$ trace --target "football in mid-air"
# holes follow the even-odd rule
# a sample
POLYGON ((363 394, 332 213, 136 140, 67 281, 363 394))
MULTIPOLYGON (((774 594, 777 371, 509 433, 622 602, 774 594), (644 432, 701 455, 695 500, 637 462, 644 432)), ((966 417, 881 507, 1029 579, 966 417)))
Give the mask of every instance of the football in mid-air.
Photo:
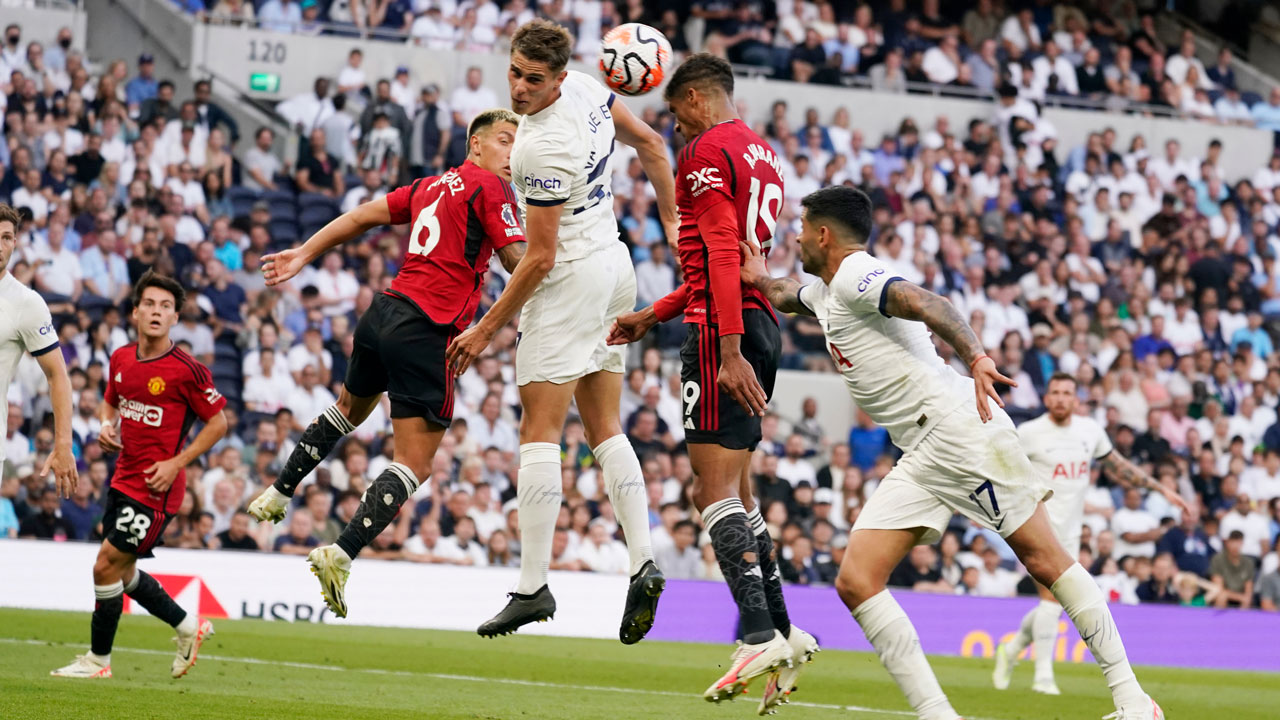
POLYGON ((626 23, 613 29, 604 36, 599 63, 604 82, 614 91, 627 96, 638 96, 649 92, 662 84, 672 61, 672 52, 669 42, 661 32, 649 26, 638 23, 626 23))

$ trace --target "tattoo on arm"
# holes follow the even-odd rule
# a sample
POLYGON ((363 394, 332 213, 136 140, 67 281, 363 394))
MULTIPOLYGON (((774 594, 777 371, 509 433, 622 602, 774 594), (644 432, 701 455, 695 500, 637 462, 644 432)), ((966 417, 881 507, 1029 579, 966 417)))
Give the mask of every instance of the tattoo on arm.
POLYGON ((814 313, 799 299, 799 292, 802 286, 796 280, 789 278, 782 278, 778 279, 771 279, 757 286, 760 291, 764 292, 770 303, 779 310, 787 313, 798 314, 813 317, 814 313))
POLYGON ((984 353, 980 340, 954 305, 944 298, 910 282, 900 280, 889 285, 885 292, 884 312, 890 316, 910 320, 924 322, 930 330, 953 347, 963 362, 968 365, 984 353))
POLYGON ((527 243, 523 242, 514 242, 498 250, 499 261, 508 273, 514 272, 516 267, 527 251, 527 243))
POLYGON ((1130 461, 1114 450, 1113 450, 1100 460, 1101 467, 1112 479, 1128 487, 1143 488, 1155 487, 1156 482, 1130 461))

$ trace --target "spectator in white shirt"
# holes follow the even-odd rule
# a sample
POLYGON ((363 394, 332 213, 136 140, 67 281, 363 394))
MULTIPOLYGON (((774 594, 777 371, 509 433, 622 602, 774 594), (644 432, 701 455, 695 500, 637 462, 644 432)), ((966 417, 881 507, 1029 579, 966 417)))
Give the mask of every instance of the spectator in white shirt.
POLYGON ((498 448, 509 458, 513 458, 518 448, 519 442, 515 428, 501 417, 501 399, 497 394, 489 393, 482 402, 479 413, 468 420, 468 435, 475 440, 477 448, 486 449, 493 447, 498 448))
POLYGON ((50 208, 50 204, 41 189, 41 183, 42 179, 40 170, 32 167, 22 175, 22 186, 12 192, 11 201, 14 208, 26 207, 31 210, 34 224, 38 229, 46 226, 50 208))
POLYGON ((323 345, 323 337, 321 331, 315 326, 306 328, 303 334, 303 342, 298 344, 291 348, 288 354, 289 368, 296 382, 301 382, 302 374, 305 368, 310 367, 316 368, 322 383, 326 382, 332 367, 332 355, 323 345))
POLYGON ((46 300, 51 300, 50 296, 55 296, 60 300, 78 300, 82 291, 82 279, 83 275, 79 257, 64 246, 65 229, 58 225, 54 225, 47 234, 47 244, 35 250, 35 288, 46 296, 46 300))
POLYGON ((454 89, 449 100, 449 106, 455 114, 461 118, 461 126, 466 127, 476 115, 483 111, 494 107, 500 104, 495 93, 487 87, 483 86, 483 73, 480 67, 474 66, 467 69, 465 84, 454 89))
POLYGON ((407 66, 402 65, 397 67, 395 76, 390 85, 391 98, 404 109, 406 117, 413 117, 415 110, 416 97, 410 79, 410 72, 407 66))
POLYGON ((339 72, 336 79, 338 93, 346 94, 353 107, 363 107, 363 97, 360 91, 367 91, 367 77, 362 66, 363 60, 363 52, 358 48, 353 48, 349 53, 347 62, 339 72))
POLYGON ((1003 22, 1000 32, 1000 40, 1013 57, 1019 57, 1028 52, 1035 52, 1039 50, 1041 45, 1041 35, 1039 29, 1034 21, 1032 10, 1028 7, 1023 7, 1016 13, 1011 15, 1003 22))
POLYGON ((591 521, 586 537, 579 545, 577 552, 578 558, 589 571, 611 574, 628 574, 630 567, 628 552, 623 544, 609 536, 605 519, 597 518, 591 521))
POLYGON ((923 70, 931 82, 939 84, 946 84, 956 79, 959 67, 962 62, 958 47, 959 41, 956 35, 947 35, 942 38, 939 44, 926 51, 923 58, 923 70))
POLYGON ((287 406, 295 389, 291 376, 286 372, 278 371, 274 348, 267 347, 259 351, 259 371, 244 384, 243 397, 246 409, 254 412, 272 414, 287 406))
POLYGON ((675 289, 675 273, 667 259, 669 251, 665 242, 661 240, 650 245, 650 258, 636 265, 637 301, 643 305, 651 304, 656 300, 663 297, 675 289))
POLYGON ((318 368, 312 364, 302 368, 300 385, 289 394, 286 406, 294 415, 295 430, 300 431, 304 428, 303 423, 308 423, 337 401, 330 391, 319 383, 320 376, 318 368))
POLYGON ((195 169, 190 162, 183 161, 179 167, 177 176, 169 178, 166 184, 170 191, 182 198, 182 204, 184 211, 198 214, 205 211, 206 199, 202 184, 196 178, 195 169))
POLYGON ((1155 553, 1155 542, 1164 535, 1164 530, 1157 519, 1142 508, 1142 492, 1136 488, 1127 488, 1124 495, 1124 506, 1116 511, 1111 519, 1111 528, 1116 537, 1114 557, 1119 558, 1130 556, 1153 557, 1155 553))
POLYGON ((982 552, 982 565, 979 569, 979 578, 974 594, 987 597, 1012 597, 1016 595, 1017 585, 1019 578, 1017 574, 1001 566, 999 553, 993 548, 989 547, 982 552))
POLYGON ((309 137, 314 130, 322 127, 323 122, 336 111, 329 97, 329 80, 325 77, 317 77, 313 85, 313 90, 293 97, 281 103, 276 107, 276 111, 288 120, 291 126, 304 137, 309 137))
POLYGON ((1057 76, 1056 88, 1058 94, 1079 95, 1078 80, 1075 67, 1062 55, 1060 47, 1051 39, 1044 43, 1044 54, 1032 61, 1032 68, 1034 75, 1034 84, 1037 95, 1043 96, 1047 88, 1051 87, 1051 76, 1057 76))
POLYGON ((1270 195, 1273 188, 1280 186, 1280 151, 1271 155, 1266 166, 1255 171, 1251 181, 1255 190, 1264 197, 1270 195))
POLYGON ((466 564, 467 556, 457 542, 446 542, 441 536, 441 532, 438 522, 430 516, 423 516, 419 521, 418 532, 405 541, 402 550, 405 559, 415 562, 437 564, 466 564))
POLYGON ((346 314, 354 310, 356 297, 360 289, 360 285, 353 273, 343 267, 343 256, 336 250, 325 256, 321 270, 314 275, 312 282, 319 292, 320 302, 326 316, 332 316, 346 314))
POLYGON ((440 541, 441 549, 448 548, 445 552, 452 553, 452 547, 456 547, 462 558, 458 564, 481 567, 489 565, 486 551, 476 539, 477 531, 474 519, 469 516, 463 516, 454 521, 453 534, 445 537, 440 541))
POLYGON ((282 171, 283 166, 278 156, 270 149, 274 139, 274 133, 270 128, 260 127, 255 135, 255 145, 246 152, 243 161, 243 186, 253 190, 275 190, 274 176, 282 171))
POLYGON ((412 41, 419 46, 437 50, 454 50, 457 41, 458 32, 454 25, 444 18, 439 7, 433 5, 427 9, 414 20, 410 28, 409 34, 412 41))
POLYGON ((817 487, 817 477, 815 467, 804 457, 807 449, 805 440, 802 435, 794 433, 787 438, 785 445, 785 455, 779 459, 776 474, 779 479, 787 480, 794 488, 801 482, 806 482, 812 487, 817 487))
POLYGON ((1199 177, 1198 169, 1189 161, 1179 157, 1180 147, 1179 141, 1171 138, 1165 142, 1165 157, 1151 159, 1148 165, 1148 174, 1154 174, 1159 181, 1162 188, 1169 190, 1174 189, 1176 178, 1180 175, 1185 175, 1189 180, 1199 177))
POLYGON ((1214 113, 1218 120, 1227 124, 1249 126, 1254 125, 1251 110, 1242 100, 1239 91, 1234 88, 1227 88, 1219 98, 1213 104, 1214 113))
POLYGON ((382 175, 377 169, 370 169, 363 172, 362 184, 355 186, 347 192, 342 201, 341 211, 345 213, 354 209, 361 204, 377 200, 385 196, 388 191, 382 179, 382 175))
POLYGON ((1197 72, 1197 87, 1207 90, 1213 89, 1213 84, 1203 64, 1195 55, 1195 42, 1193 33, 1189 30, 1184 30, 1179 52, 1168 57, 1165 66, 1165 75, 1177 85, 1183 85, 1190 68, 1194 67, 1197 72))

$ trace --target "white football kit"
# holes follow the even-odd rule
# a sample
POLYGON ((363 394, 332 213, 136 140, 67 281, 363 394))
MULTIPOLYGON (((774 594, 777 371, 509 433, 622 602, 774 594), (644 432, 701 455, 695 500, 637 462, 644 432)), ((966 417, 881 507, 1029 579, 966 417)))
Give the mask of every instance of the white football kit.
MULTIPOLYGON (((38 293, 16 280, 11 273, 5 272, 0 281, 0 398, 7 397, 10 383, 24 354, 29 353, 36 357, 59 348, 58 337, 52 323, 48 307, 38 293)), ((0 444, 0 462, 4 461, 4 446, 0 444)))
POLYGON ((561 210, 555 265, 521 311, 516 362, 517 385, 540 381, 565 383, 599 371, 624 372, 624 346, 609 347, 606 342, 609 327, 617 316, 635 308, 636 278, 627 248, 620 242, 611 191, 611 158, 615 143, 615 131, 610 110, 616 96, 589 75, 570 71, 561 85, 559 98, 544 110, 522 117, 511 154, 512 174, 523 216, 529 206, 559 206, 561 210))
POLYGON ((1046 414, 1018 426, 1018 435, 1038 478, 1047 484, 1053 492, 1053 497, 1045 505, 1056 534, 1074 561, 1079 555, 1086 493, 1089 491, 1092 461, 1105 457, 1114 448, 1102 426, 1091 418, 1074 414, 1066 426, 1059 426, 1046 414))
POLYGON ((853 529, 926 529, 921 544, 936 543, 957 511, 1006 537, 1032 516, 1038 502, 1052 495, 1035 475, 1008 414, 992 403, 992 420, 982 424, 976 408, 972 381, 956 373, 937 354, 926 325, 884 314, 885 291, 892 281, 905 281, 881 261, 862 251, 846 257, 829 285, 820 281, 800 289, 799 300, 815 314, 824 330, 830 352, 856 404, 885 429, 904 455, 869 498, 853 529))

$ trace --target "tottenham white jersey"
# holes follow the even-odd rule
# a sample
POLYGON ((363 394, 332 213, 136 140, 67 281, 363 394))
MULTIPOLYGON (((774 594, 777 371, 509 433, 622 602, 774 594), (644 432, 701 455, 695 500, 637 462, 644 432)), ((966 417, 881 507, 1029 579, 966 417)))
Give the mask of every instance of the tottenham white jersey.
MULTIPOLYGON (((6 272, 0 280, 0 398, 7 398, 10 383, 24 354, 29 352, 36 356, 58 349, 58 338, 51 321, 50 313, 44 301, 35 291, 16 280, 11 274, 6 272)), ((0 463, 4 458, 4 447, 0 444, 0 463)))
POLYGON ((1073 415, 1066 426, 1057 425, 1047 413, 1024 423, 1018 427, 1020 441, 1039 479, 1053 491, 1053 496, 1045 505, 1054 527, 1065 531, 1078 530, 1083 521, 1085 496, 1090 486, 1091 463, 1111 452, 1113 447, 1103 427, 1090 417, 1073 415))
POLYGON ((547 108, 521 118, 511 156, 512 174, 523 218, 528 206, 561 206, 561 214, 556 261, 566 261, 582 258, 619 240, 617 223, 613 212, 611 159, 615 143, 615 131, 610 109, 615 99, 614 94, 593 78, 581 72, 570 71, 561 85, 559 98, 547 108))
POLYGON ((829 285, 820 281, 802 288, 798 298, 815 314, 823 328, 832 357, 857 405, 888 432, 894 443, 905 452, 911 449, 944 417, 965 403, 975 402, 972 382, 954 371, 937 354, 925 324, 891 317, 884 313, 884 291, 893 281, 904 281, 889 266, 865 252, 857 252, 845 258, 829 285))

